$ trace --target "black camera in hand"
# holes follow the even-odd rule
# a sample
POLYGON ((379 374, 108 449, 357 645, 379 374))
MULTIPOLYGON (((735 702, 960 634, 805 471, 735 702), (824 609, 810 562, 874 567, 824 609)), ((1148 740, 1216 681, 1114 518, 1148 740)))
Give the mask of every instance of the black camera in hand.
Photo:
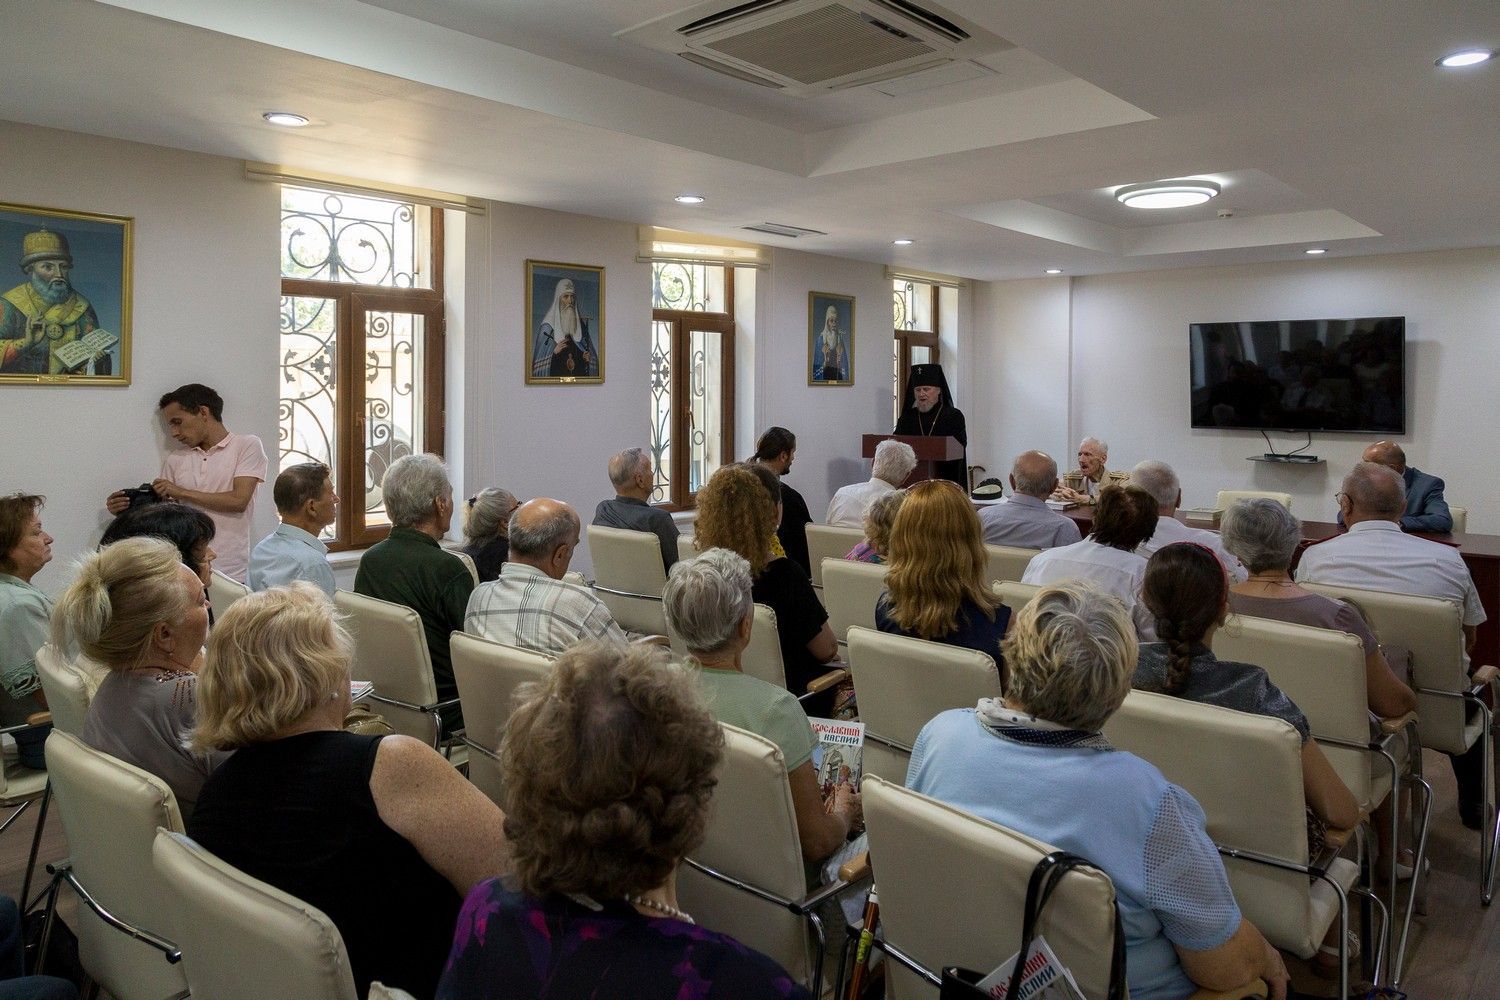
POLYGON ((149 483, 144 483, 137 488, 125 488, 120 491, 127 500, 127 511, 146 504, 158 502, 162 499, 155 491, 149 483))

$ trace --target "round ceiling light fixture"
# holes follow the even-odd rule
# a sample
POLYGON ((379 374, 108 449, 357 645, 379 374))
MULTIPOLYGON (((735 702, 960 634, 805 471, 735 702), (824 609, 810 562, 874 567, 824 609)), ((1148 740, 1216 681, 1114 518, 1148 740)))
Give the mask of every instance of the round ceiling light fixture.
POLYGON ((1221 185, 1213 181, 1186 178, 1164 180, 1123 186, 1114 192, 1115 199, 1128 207, 1146 209, 1158 209, 1188 207, 1203 204, 1221 193, 1221 185))
POLYGON ((1049 275, 1057 275, 1063 273, 1063 269, 1054 267, 1045 269, 1045 273, 1049 275))
POLYGON ((267 111, 262 114, 263 119, 270 124, 284 127, 297 128, 307 126, 311 121, 305 116, 291 112, 279 111, 267 111))
POLYGON ((1444 56, 1436 61, 1436 65, 1443 68, 1467 68, 1487 62, 1495 57, 1496 51, 1492 49, 1472 48, 1454 52, 1444 56))
POLYGON ((899 238, 892 241, 892 244, 896 246, 910 246, 914 244, 914 240, 907 238, 899 238))
POLYGON ((683 194, 675 196, 674 200, 681 204, 701 204, 706 200, 704 196, 693 194, 683 194))
POLYGON ((1304 251, 1305 254, 1312 255, 1320 255, 1328 253, 1326 248, 1309 248, 1304 251))

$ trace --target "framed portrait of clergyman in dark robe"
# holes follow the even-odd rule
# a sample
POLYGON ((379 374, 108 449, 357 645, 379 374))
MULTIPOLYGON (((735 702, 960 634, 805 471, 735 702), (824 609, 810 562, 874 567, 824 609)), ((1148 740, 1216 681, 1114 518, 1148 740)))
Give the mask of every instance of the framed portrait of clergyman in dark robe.
POLYGON ((601 384, 604 380, 604 267, 529 260, 526 264, 526 337, 526 384, 601 384))
POLYGON ((0 203, 0 383, 59 385, 130 385, 132 218, 0 203))
POLYGON ((854 382, 853 360, 855 299, 851 296, 814 291, 809 293, 808 385, 813 386, 852 386, 854 382))

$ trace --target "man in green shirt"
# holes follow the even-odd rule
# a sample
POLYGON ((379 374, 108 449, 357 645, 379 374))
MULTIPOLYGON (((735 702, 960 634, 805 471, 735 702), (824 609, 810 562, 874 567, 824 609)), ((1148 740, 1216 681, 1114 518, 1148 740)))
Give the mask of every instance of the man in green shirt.
MULTIPOLYGON (((454 509, 452 488, 444 463, 433 455, 408 455, 391 464, 382 482, 383 498, 392 526, 389 536, 366 551, 359 564, 354 587, 355 593, 407 606, 422 619, 439 700, 449 700, 458 697, 449 650, 450 632, 463 629, 464 614, 474 583, 467 567, 453 554, 444 550, 438 542, 449 530, 454 509)), ((444 729, 450 732, 463 726, 461 707, 456 705, 443 710, 444 729)))

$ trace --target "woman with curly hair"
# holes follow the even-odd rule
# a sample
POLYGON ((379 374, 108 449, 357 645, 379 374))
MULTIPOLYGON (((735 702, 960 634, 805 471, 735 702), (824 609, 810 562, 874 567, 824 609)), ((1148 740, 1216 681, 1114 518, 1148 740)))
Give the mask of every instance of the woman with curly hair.
POLYGON ((880 630, 978 650, 1001 662, 1000 644, 1011 614, 987 584, 987 557, 982 543, 980 523, 971 503, 956 485, 945 480, 930 480, 911 487, 892 528, 886 590, 877 603, 874 620, 880 630))
POLYGON ((697 927, 676 897, 676 872, 681 859, 702 842, 723 744, 722 730, 697 696, 693 675, 674 667, 661 649, 590 643, 573 646, 552 664, 545 680, 521 686, 500 750, 508 811, 503 825, 514 857, 514 884, 494 878, 481 883, 471 891, 460 913, 449 962, 436 994, 442 1000, 583 1000, 594 997, 630 997, 636 1000, 810 998, 776 963, 725 935, 697 927))
POLYGON ((865 513, 863 522, 865 538, 845 555, 845 560, 875 563, 885 563, 889 554, 891 534, 895 519, 907 496, 907 490, 897 489, 883 495, 871 503, 865 513))
MULTIPOLYGON (((698 515, 695 526, 695 544, 699 553, 714 548, 727 548, 748 561, 753 579, 752 593, 755 603, 768 605, 777 615, 778 637, 789 691, 800 697, 806 693, 810 682, 827 672, 839 649, 826 612, 801 567, 787 556, 772 553, 779 513, 776 499, 781 488, 774 475, 758 465, 733 465, 720 468, 698 494, 698 515)), ((801 702, 810 717, 827 717, 832 713, 836 692, 831 688, 801 702)))

